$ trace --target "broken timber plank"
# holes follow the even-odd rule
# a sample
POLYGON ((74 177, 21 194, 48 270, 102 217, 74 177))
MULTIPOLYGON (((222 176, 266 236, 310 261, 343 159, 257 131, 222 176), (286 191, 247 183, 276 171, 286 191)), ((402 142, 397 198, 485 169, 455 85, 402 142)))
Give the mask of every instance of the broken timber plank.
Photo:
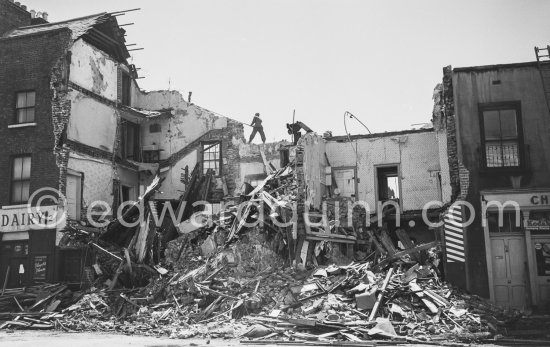
POLYGON ((388 253, 390 257, 394 255, 397 251, 393 243, 393 242, 388 234, 387 230, 384 227, 381 231, 380 236, 380 240, 388 252, 388 253))
POLYGON ((383 297, 385 291, 393 273, 394 268, 392 266, 387 273, 380 292, 378 295, 377 301, 375 303, 368 320, 369 322, 373 321, 375 317, 383 297))
MULTIPOLYGON (((412 241, 405 230, 403 229, 397 229, 395 232, 398 238, 401 242, 403 245, 405 249, 411 249, 415 247, 414 243, 412 241)), ((410 254, 413 259, 418 262, 420 259, 420 254, 419 252, 415 252, 410 254)))
POLYGON ((376 248, 382 255, 386 255, 387 253, 386 249, 382 246, 374 234, 373 230, 366 230, 366 232, 369 237, 369 238, 374 244, 376 248))
POLYGON ((408 254, 415 252, 429 249, 438 245, 439 243, 438 241, 434 241, 426 244, 422 244, 412 249, 410 249, 402 251, 396 253, 392 256, 385 259, 374 266, 373 271, 377 271, 392 262, 408 254))

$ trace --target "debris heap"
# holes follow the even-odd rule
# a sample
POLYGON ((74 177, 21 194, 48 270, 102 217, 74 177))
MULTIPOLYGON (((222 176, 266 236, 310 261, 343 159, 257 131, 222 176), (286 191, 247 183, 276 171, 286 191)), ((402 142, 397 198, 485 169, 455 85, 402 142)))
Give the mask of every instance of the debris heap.
MULTIPOLYGON (((478 297, 467 295, 441 280, 437 267, 439 247, 434 243, 415 246, 402 235, 406 249, 399 251, 393 247, 384 230, 366 229, 361 232, 368 241, 360 258, 343 265, 332 264, 319 256, 333 244, 348 244, 347 240, 358 238, 329 220, 327 228, 312 228, 305 235, 323 246, 313 251, 313 262, 297 264, 295 260, 303 244, 290 222, 298 200, 296 178, 292 165, 271 172, 266 179, 246 194, 226 200, 223 209, 213 216, 181 203, 187 200, 197 200, 209 193, 210 177, 201 177, 195 169, 187 189, 177 207, 184 210, 182 222, 172 225, 164 219, 161 228, 153 228, 151 221, 154 207, 147 207, 146 222, 133 227, 124 227, 117 221, 111 222, 100 236, 76 226, 70 230, 97 253, 96 273, 102 273, 85 288, 73 293, 64 284, 4 290, 0 299, 0 318, 6 321, 1 327, 5 329, 24 328, 56 328, 68 331, 102 331, 185 338, 196 336, 209 337, 242 338, 242 343, 298 343, 320 345, 348 341, 367 346, 385 340, 396 342, 452 345, 488 339, 502 332, 504 325, 515 317, 478 297)), ((157 178, 139 201, 145 203, 161 183, 157 178)), ((125 220, 135 220, 137 203, 124 212, 125 220)))

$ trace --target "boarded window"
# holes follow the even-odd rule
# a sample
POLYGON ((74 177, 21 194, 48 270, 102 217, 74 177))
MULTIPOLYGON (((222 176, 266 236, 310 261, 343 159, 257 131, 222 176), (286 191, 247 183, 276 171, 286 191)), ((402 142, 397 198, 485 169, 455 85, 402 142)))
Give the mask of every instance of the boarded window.
POLYGON ((16 123, 19 124, 26 123, 30 123, 35 121, 35 91, 27 91, 25 92, 20 92, 16 93, 16 123))
POLYGON ((518 126, 518 116, 515 109, 490 109, 482 111, 483 135, 486 167, 490 168, 509 167, 520 167, 520 142, 518 126))
POLYGON ((206 174, 209 169, 213 169, 216 176, 221 175, 221 142, 216 142, 214 143, 202 143, 202 153, 203 173, 206 174))
POLYGON ((30 193, 30 183, 31 161, 31 156, 13 157, 12 164, 11 194, 11 203, 27 203, 30 193))
POLYGON ((355 169, 351 168, 333 168, 333 173, 336 185, 335 189, 335 193, 342 197, 355 197, 355 189, 356 185, 355 174, 355 169))

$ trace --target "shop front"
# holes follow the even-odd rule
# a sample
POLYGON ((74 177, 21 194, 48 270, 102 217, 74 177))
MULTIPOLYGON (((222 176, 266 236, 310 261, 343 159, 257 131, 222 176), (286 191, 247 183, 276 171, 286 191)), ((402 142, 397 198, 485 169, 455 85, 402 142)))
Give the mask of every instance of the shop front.
POLYGON ((499 305, 518 309, 531 308, 546 310, 550 308, 550 190, 516 190, 514 191, 481 191, 482 205, 486 207, 486 222, 484 227, 486 255, 489 278, 490 299, 499 305))
POLYGON ((1 285, 7 288, 19 287, 42 282, 53 282, 56 275, 56 243, 58 223, 58 218, 63 214, 58 214, 59 209, 55 206, 41 207, 39 211, 35 208, 28 208, 26 204, 16 206, 5 206, 0 209, 0 273, 1 285))

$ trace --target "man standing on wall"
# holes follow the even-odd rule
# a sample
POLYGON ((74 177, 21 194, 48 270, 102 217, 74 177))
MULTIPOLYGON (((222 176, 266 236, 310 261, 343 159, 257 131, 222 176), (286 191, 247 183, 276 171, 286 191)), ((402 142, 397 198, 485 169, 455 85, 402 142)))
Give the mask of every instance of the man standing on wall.
POLYGON ((252 127, 253 125, 253 130, 250 136, 249 143, 251 143, 255 136, 258 131, 260 135, 263 143, 265 144, 266 138, 263 130, 262 121, 259 113, 256 113, 251 124, 252 127))

